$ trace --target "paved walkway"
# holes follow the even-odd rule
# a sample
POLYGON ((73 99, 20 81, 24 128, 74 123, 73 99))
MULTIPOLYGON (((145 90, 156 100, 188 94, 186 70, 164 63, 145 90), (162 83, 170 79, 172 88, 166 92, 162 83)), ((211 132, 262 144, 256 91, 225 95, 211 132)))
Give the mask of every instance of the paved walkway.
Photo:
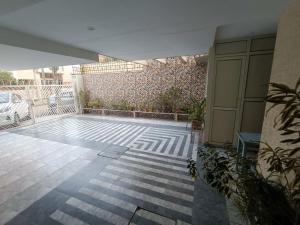
POLYGON ((128 147, 132 149, 158 153, 166 155, 183 157, 184 158, 195 158, 199 136, 186 129, 186 123, 180 123, 180 121, 176 127, 176 122, 139 119, 130 119, 130 122, 126 121, 122 118, 117 118, 109 117, 109 119, 88 117, 72 117, 61 120, 57 120, 53 122, 35 125, 30 128, 25 128, 23 134, 25 135, 34 133, 40 137, 48 134, 62 137, 75 138, 78 140, 100 142, 107 143, 115 145, 128 147))
POLYGON ((0 225, 96 225, 102 224, 113 225, 175 225, 202 224, 209 225, 228 224, 225 202, 223 197, 217 195, 198 179, 195 183, 187 173, 186 163, 187 157, 195 156, 197 145, 196 135, 187 130, 185 124, 181 123, 158 121, 146 120, 136 120, 126 121, 126 119, 86 117, 79 116, 66 118, 43 123, 32 126, 0 132, 0 225))
POLYGON ((151 123, 147 120, 141 121, 125 121, 121 119, 111 119, 84 117, 71 117, 22 128, 9 130, 0 134, 0 224, 19 225, 63 224, 68 225, 101 224, 141 224, 145 225, 162 224, 191 224, 192 220, 194 188, 194 183, 188 175, 186 167, 186 158, 193 155, 196 148, 195 137, 182 125, 174 126, 174 122, 170 123, 151 123))
MULTIPOLYGON (((59 185, 63 181, 68 179, 90 163, 96 158, 95 151, 91 149, 85 148, 78 146, 73 146, 57 142, 10 133, 2 132, 0 134, 0 224, 3 224, 18 214, 59 185)), ((18 223, 22 225, 27 223, 18 223)))

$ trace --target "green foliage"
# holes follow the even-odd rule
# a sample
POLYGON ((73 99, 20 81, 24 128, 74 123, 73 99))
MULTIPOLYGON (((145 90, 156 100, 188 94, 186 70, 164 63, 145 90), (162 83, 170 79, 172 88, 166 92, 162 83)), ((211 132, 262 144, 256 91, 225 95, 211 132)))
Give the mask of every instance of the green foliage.
MULTIPOLYGON (((213 188, 228 198, 233 200, 234 204, 240 209, 242 215, 246 217, 245 220, 249 220, 251 224, 260 225, 293 225, 296 217, 296 210, 286 197, 284 186, 274 182, 270 177, 264 178, 257 170, 254 162, 246 158, 240 158, 233 149, 227 151, 209 147, 208 148, 204 148, 199 151, 199 156, 201 160, 201 178, 213 188)), ((189 160, 189 170, 193 172, 191 175, 193 176, 199 172, 191 170, 192 165, 196 166, 192 160, 189 160)))
POLYGON ((181 102, 179 110, 182 114, 183 113, 188 114, 190 112, 191 106, 190 108, 189 104, 182 104, 181 102))
POLYGON ((204 179, 213 187, 217 189, 219 192, 223 192, 229 198, 231 194, 230 189, 230 183, 229 181, 233 180, 233 176, 231 174, 232 170, 231 169, 231 162, 229 159, 228 161, 229 157, 227 154, 223 154, 213 148, 211 148, 206 151, 199 152, 199 156, 202 160, 203 164, 202 168, 206 168, 204 175, 204 179))
POLYGON ((189 119, 190 121, 195 120, 199 121, 203 123, 204 123, 204 119, 206 106, 206 99, 201 100, 203 101, 197 101, 199 100, 192 99, 192 106, 190 107, 189 114, 189 119))
POLYGON ((88 103, 90 100, 90 93, 91 92, 87 91, 80 90, 79 94, 80 102, 81 106, 85 108, 88 108, 88 103))
POLYGON ((123 100, 116 102, 112 103, 111 105, 112 109, 119 110, 134 110, 134 107, 132 106, 131 105, 128 101, 123 99, 123 100))
MULTIPOLYGON (((260 151, 259 157, 269 165, 268 170, 269 173, 267 177, 263 176, 257 169, 260 165, 246 158, 241 158, 233 149, 224 151, 213 148, 202 149, 199 153, 202 165, 201 170, 203 173, 202 177, 206 182, 228 198, 233 199, 242 214, 254 225, 293 225, 300 224, 300 159, 299 155, 300 131, 300 77, 294 88, 282 84, 270 83, 270 93, 265 100, 272 104, 268 112, 279 105, 281 110, 275 118, 274 127, 281 133, 282 137, 281 143, 285 143, 287 147, 273 147, 267 143, 264 143, 265 147, 260 151), (275 178, 278 178, 275 183, 275 178)), ((196 165, 193 160, 188 160, 188 167, 191 175, 195 177, 198 173, 196 165)))
POLYGON ((104 103, 98 98, 94 99, 93 99, 89 101, 88 102, 87 104, 88 108, 92 108, 99 109, 104 107, 104 103))
POLYGON ((261 149, 260 157, 269 165, 268 170, 270 178, 278 177, 281 181, 283 187, 284 185, 284 189, 283 189, 288 200, 292 203, 293 207, 300 211, 300 175, 299 171, 300 165, 300 159, 298 154, 297 156, 295 150, 299 152, 299 146, 293 149, 289 148, 285 149, 280 147, 272 148, 269 144, 265 143, 265 147, 261 149))
POLYGON ((194 160, 190 159, 188 159, 188 165, 187 167, 189 171, 189 174, 193 177, 191 178, 196 179, 198 177, 198 173, 196 165, 196 162, 194 160))
POLYGON ((272 103, 272 106, 267 110, 269 111, 276 107, 281 106, 282 108, 279 114, 275 117, 274 126, 276 128, 281 132, 281 135, 286 136, 286 135, 290 136, 294 135, 294 138, 288 138, 281 141, 283 143, 291 144, 295 144, 300 143, 300 128, 299 130, 300 124, 300 77, 294 88, 289 87, 283 84, 271 83, 270 86, 271 87, 270 92, 266 99, 267 102, 272 103))
POLYGON ((180 88, 176 87, 171 87, 171 88, 167 90, 163 93, 160 93, 157 97, 155 101, 155 107, 158 111, 163 112, 169 113, 176 112, 179 110, 182 103, 182 91, 180 88))
POLYGON ((6 84, 7 85, 13 84, 12 85, 16 84, 16 80, 13 76, 12 73, 5 71, 0 71, 0 85, 6 84))
POLYGON ((279 177, 285 188, 284 191, 288 199, 299 212, 300 210, 300 159, 299 155, 300 149, 300 78, 299 78, 294 88, 292 88, 286 85, 273 83, 270 84, 270 94, 267 96, 266 101, 272 104, 268 111, 268 112, 276 107, 281 107, 279 114, 275 117, 274 124, 274 128, 277 128, 283 138, 281 141, 287 147, 272 147, 269 143, 264 143, 265 147, 263 147, 260 156, 269 166, 268 171, 270 177, 279 177))
POLYGON ((81 105, 85 108, 95 108, 97 109, 105 107, 103 101, 99 98, 91 99, 89 91, 85 91, 81 90, 79 93, 80 101, 81 105))

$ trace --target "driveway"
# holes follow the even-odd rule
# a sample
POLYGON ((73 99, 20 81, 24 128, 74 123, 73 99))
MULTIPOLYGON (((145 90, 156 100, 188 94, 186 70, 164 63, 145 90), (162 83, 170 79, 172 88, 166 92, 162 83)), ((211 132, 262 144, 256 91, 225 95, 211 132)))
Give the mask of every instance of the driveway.
POLYGON ((116 224, 120 225, 135 224, 151 225, 156 224, 192 224, 194 193, 194 182, 187 173, 186 162, 187 157, 194 157, 197 149, 198 136, 186 129, 186 123, 167 122, 150 120, 130 120, 120 118, 76 116, 47 122, 27 127, 9 130, 0 134, 0 224, 19 225, 43 225, 51 224, 55 225, 116 224))

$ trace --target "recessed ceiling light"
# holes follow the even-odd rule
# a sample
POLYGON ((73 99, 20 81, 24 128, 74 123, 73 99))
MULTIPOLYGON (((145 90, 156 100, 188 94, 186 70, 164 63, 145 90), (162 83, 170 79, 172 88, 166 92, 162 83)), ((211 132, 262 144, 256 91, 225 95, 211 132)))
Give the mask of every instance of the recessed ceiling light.
POLYGON ((93 26, 88 26, 88 30, 90 31, 94 31, 95 29, 95 27, 93 26))

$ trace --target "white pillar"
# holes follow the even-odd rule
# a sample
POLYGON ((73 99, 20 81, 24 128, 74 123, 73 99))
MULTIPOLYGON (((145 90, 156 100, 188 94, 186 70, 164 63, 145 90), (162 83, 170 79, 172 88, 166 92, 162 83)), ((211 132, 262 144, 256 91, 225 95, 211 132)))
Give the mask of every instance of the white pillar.
POLYGON ((74 96, 75 105, 76 113, 81 114, 83 113, 83 107, 81 102, 80 101, 80 94, 79 96, 80 91, 84 91, 83 80, 83 79, 82 75, 72 75, 72 82, 73 86, 74 96))

